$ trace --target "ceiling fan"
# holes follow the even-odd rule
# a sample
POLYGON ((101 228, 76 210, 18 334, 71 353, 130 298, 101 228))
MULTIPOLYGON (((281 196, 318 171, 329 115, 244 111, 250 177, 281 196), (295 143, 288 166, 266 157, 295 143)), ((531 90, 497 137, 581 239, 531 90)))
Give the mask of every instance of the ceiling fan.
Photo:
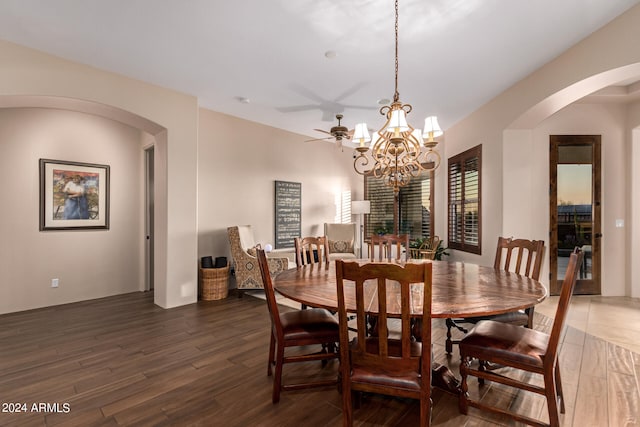
POLYGON ((327 131, 320 129, 313 129, 316 131, 324 133, 330 135, 329 137, 319 138, 308 140, 304 142, 327 140, 334 138, 337 146, 342 148, 342 143, 343 139, 350 139, 353 134, 353 130, 350 130, 346 127, 341 125, 341 121, 343 118, 343 114, 336 114, 336 118, 338 122, 337 126, 333 126, 329 131, 327 131))

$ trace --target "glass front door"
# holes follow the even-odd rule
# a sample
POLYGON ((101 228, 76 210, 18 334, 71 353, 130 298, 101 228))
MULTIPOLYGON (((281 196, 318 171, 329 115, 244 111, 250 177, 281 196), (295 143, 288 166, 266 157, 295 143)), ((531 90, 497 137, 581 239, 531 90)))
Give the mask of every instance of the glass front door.
POLYGON ((599 264, 600 212, 600 136, 577 136, 563 135, 551 137, 551 207, 551 234, 550 238, 551 260, 550 264, 551 268, 550 287, 552 294, 557 294, 564 277, 570 253, 576 247, 580 247, 584 254, 584 260, 581 266, 575 293, 580 294, 600 294, 599 264))

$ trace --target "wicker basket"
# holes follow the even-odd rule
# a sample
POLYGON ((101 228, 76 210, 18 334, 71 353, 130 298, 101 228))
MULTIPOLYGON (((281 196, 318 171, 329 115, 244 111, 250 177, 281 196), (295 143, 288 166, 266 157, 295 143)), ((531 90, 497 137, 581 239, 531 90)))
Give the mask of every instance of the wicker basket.
POLYGON ((199 293, 200 299, 206 301, 223 299, 228 296, 228 288, 229 266, 219 268, 200 268, 200 286, 199 293))

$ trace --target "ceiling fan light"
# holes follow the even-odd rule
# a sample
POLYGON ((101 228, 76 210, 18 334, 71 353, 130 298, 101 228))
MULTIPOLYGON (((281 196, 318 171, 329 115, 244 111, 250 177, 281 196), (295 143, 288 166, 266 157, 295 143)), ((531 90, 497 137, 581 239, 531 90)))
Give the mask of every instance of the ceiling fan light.
POLYGON ((355 143, 359 144, 360 147, 363 147, 366 143, 371 141, 371 138, 366 123, 358 123, 355 127, 354 134, 352 140, 355 143))
POLYGON ((410 129, 407 123, 405 111, 400 108, 398 109, 393 109, 389 120, 388 125, 386 130, 394 135, 397 135, 410 129))

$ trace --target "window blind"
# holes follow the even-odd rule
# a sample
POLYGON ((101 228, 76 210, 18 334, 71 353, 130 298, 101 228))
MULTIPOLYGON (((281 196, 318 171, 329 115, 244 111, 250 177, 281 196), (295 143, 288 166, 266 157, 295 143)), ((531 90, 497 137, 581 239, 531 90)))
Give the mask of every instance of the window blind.
POLYGON ((480 254, 481 248, 481 144, 449 159, 448 166, 448 243, 449 248, 480 254))
MULTIPOLYGON (((398 197, 399 234, 409 234, 412 241, 419 238, 430 237, 433 233, 433 220, 432 216, 433 208, 432 204, 433 200, 432 173, 426 172, 417 177, 413 177, 407 186, 401 188, 398 197)), ((371 213, 367 216, 364 233, 365 237, 382 233, 393 233, 394 209, 394 196, 393 189, 385 185, 382 179, 371 176, 365 176, 365 199, 371 201, 371 213)))

